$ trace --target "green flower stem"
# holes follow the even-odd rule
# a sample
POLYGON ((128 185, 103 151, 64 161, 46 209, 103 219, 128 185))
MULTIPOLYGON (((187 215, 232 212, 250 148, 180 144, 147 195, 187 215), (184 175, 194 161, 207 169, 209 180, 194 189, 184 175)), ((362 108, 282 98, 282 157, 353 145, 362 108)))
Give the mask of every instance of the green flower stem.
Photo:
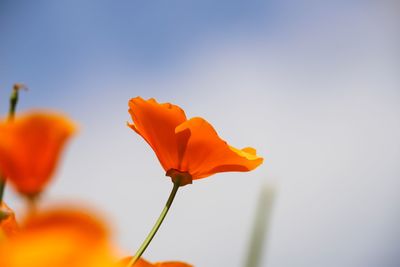
MULTIPOLYGON (((26 87, 21 84, 15 84, 12 91, 10 98, 10 103, 8 115, 8 121, 12 121, 14 119, 17 103, 18 103, 19 89, 25 88, 26 87)), ((6 179, 1 174, 0 176, 0 203, 2 202, 4 194, 4 191, 6 183, 6 179)))
POLYGON ((136 253, 129 262, 127 266, 128 267, 132 267, 140 258, 150 243, 160 227, 168 212, 171 206, 180 185, 179 181, 178 181, 174 183, 173 188, 165 205, 165 206, 157 220, 155 224, 146 238, 136 253))
POLYGON ((41 196, 37 194, 34 195, 29 195, 26 197, 25 198, 27 202, 27 213, 29 216, 33 216, 36 215, 37 211, 37 208, 38 198, 41 196))
POLYGON ((14 119, 16 108, 18 101, 19 97, 19 93, 18 93, 20 89, 24 88, 26 88, 19 84, 15 84, 12 91, 10 98, 10 103, 8 116, 8 120, 11 121, 14 119))
POLYGON ((265 251, 265 247, 268 236, 271 217, 275 196, 275 187, 269 186, 264 186, 261 191, 254 220, 254 224, 248 250, 247 257, 244 267, 260 267, 263 259, 263 251, 265 251))
POLYGON ((5 185, 5 179, 1 174, 0 177, 0 203, 2 203, 4 193, 5 185))

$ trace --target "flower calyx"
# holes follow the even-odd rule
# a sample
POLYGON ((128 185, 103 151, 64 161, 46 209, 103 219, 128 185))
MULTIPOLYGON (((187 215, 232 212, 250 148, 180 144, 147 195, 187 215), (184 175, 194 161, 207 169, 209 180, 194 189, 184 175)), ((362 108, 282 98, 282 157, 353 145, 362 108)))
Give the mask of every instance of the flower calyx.
POLYGON ((192 184, 193 179, 191 174, 187 172, 183 172, 175 169, 170 169, 166 172, 166 176, 169 176, 174 184, 178 184, 180 186, 184 186, 188 184, 192 184))

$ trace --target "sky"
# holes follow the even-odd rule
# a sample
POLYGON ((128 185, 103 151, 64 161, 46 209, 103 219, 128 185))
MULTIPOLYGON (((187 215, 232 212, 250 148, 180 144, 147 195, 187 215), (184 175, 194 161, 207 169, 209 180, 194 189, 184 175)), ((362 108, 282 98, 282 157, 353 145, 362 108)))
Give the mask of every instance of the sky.
MULTIPOLYGON (((55 109, 69 115, 79 126, 79 132, 69 145, 54 180, 43 198, 43 204, 68 201, 93 207, 106 218, 114 232, 114 240, 121 248, 121 255, 133 253, 147 234, 165 202, 171 186, 153 152, 144 141, 125 125, 130 120, 127 103, 130 98, 139 96, 177 104, 185 110, 188 117, 202 116, 212 123, 221 137, 236 147, 254 146, 265 160, 261 167, 251 173, 223 173, 201 180, 180 190, 170 213, 144 256, 152 261, 179 260, 206 267, 243 266, 245 259, 259 195, 266 186, 271 193, 272 204, 261 266, 270 267, 399 266, 400 260, 397 249, 400 245, 399 216, 400 159, 399 52, 399 4, 395 1, 241 1, 44 1, 0 1, 0 113, 6 115, 9 91, 15 82, 24 82, 30 91, 22 92, 18 108, 21 112, 36 108, 55 109)), ((17 210, 23 211, 23 204, 10 187, 5 196, 17 210)))

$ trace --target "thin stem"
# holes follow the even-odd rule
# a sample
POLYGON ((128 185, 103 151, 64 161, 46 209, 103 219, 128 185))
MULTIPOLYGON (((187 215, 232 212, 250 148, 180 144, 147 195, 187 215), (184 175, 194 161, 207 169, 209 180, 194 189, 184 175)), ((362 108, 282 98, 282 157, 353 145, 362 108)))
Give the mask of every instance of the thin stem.
MULTIPOLYGON (((8 120, 9 122, 13 121, 15 115, 16 107, 17 106, 19 93, 18 93, 20 89, 26 88, 24 85, 20 84, 15 84, 13 88, 12 92, 10 96, 10 102, 8 116, 8 120)), ((6 182, 6 177, 5 177, 2 175, 0 175, 0 203, 1 203, 3 199, 6 182)))
POLYGON ((37 212, 37 206, 39 195, 35 194, 37 195, 28 195, 30 196, 26 197, 27 203, 27 209, 28 207, 27 213, 28 215, 33 217, 37 212))
POLYGON ((275 188, 271 186, 263 186, 259 199, 255 216, 254 220, 254 224, 248 250, 247 257, 244 267, 260 267, 263 255, 263 251, 265 251, 265 247, 268 235, 269 228, 269 224, 271 219, 271 214, 274 202, 275 194, 275 188))
POLYGON ((5 176, 4 178, 1 174, 0 177, 0 203, 2 203, 3 198, 4 194, 5 184, 5 176))
POLYGON ((17 87, 17 85, 14 85, 14 87, 10 97, 10 103, 8 115, 8 120, 11 121, 14 119, 16 108, 16 106, 18 102, 18 96, 19 96, 18 92, 20 88, 21 87, 17 87))
POLYGON ((173 188, 165 205, 165 206, 162 211, 155 224, 146 238, 136 253, 129 262, 127 266, 128 267, 132 267, 140 258, 150 243, 157 232, 162 223, 166 216, 171 206, 177 192, 180 185, 179 181, 174 183, 173 188))

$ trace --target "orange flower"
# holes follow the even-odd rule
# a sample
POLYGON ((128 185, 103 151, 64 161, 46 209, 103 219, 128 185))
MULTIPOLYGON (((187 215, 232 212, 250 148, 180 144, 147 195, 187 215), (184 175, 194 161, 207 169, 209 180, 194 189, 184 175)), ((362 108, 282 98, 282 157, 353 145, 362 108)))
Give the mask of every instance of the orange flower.
MULTIPOLYGON (((135 267, 192 267, 194 266, 183 262, 174 261, 162 262, 151 263, 147 261, 142 258, 141 258, 132 266, 135 267)), ((121 261, 118 267, 126 267, 126 264, 128 264, 131 257, 128 257, 121 261)))
POLYGON ((18 226, 15 217, 14 211, 7 206, 3 201, 0 206, 0 241, 2 237, 8 237, 6 238, 13 236, 18 230, 18 226))
POLYGON ((213 127, 204 119, 197 117, 187 120, 184 111, 179 107, 169 103, 159 104, 153 99, 145 100, 140 97, 136 97, 129 100, 129 112, 133 120, 133 124, 128 124, 131 128, 144 138, 155 152, 161 164, 169 177, 170 175, 174 182, 179 178, 181 186, 190 183, 195 179, 204 178, 219 172, 238 171, 249 171, 254 169, 262 163, 263 159, 256 155, 256 150, 252 148, 237 149, 229 145, 219 137, 213 127))
POLYGON ((65 143, 73 133, 75 128, 73 124, 70 120, 63 116, 49 113, 39 112, 34 112, 17 118, 14 122, 0 122, 0 172, 12 182, 19 192, 28 195, 35 195, 41 192, 51 177, 55 169, 62 150, 65 143))
POLYGON ((96 219, 91 216, 81 212, 72 210, 57 210, 32 217, 30 217, 26 223, 22 225, 20 231, 10 238, 0 243, 0 266, 5 267, 111 267, 115 267, 115 258, 112 254, 108 241, 108 232, 103 225, 96 219))

